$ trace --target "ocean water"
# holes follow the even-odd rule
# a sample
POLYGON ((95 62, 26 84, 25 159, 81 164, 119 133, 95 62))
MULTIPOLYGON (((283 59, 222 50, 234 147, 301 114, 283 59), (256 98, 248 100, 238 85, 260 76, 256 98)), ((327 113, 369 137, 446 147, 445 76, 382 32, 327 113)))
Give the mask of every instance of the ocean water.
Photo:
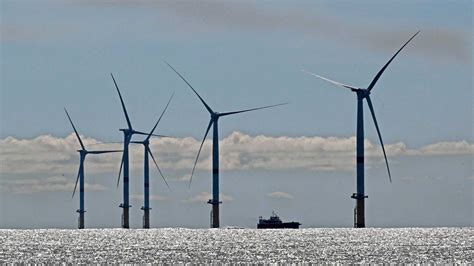
POLYGON ((443 263, 471 263, 473 259, 473 228, 414 228, 392 229, 309 229, 287 230, 225 229, 173 229, 130 229, 132 230, 116 229, 59 230, 55 229, 27 230, 0 230, 0 263, 13 262, 40 263, 182 263, 190 262, 195 263, 297 263, 301 262, 316 263, 380 263, 384 262, 401 263, 422 263, 426 262, 443 263))

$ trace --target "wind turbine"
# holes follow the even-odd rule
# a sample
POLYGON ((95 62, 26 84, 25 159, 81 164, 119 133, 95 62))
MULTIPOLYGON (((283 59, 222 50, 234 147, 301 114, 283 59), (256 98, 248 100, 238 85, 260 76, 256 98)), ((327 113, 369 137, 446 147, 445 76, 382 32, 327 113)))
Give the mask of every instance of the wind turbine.
POLYGON ((357 182, 357 193, 353 193, 351 197, 356 200, 356 206, 354 210, 354 227, 359 228, 365 227, 365 214, 364 201, 368 196, 365 195, 364 188, 364 138, 363 115, 363 100, 366 99, 369 108, 374 122, 375 126, 381 145, 384 156, 390 182, 392 182, 391 175, 385 150, 383 142, 379 128, 370 96, 371 91, 382 74, 388 66, 400 52, 420 31, 418 31, 403 45, 381 69, 374 78, 367 88, 361 88, 337 82, 315 74, 304 70, 305 73, 312 75, 336 85, 350 90, 356 93, 357 97, 357 125, 356 148, 356 160, 357 182))
POLYGON ((143 141, 133 141, 130 143, 143 144, 144 146, 144 205, 141 209, 144 211, 143 222, 143 228, 150 228, 150 221, 149 212, 151 209, 149 206, 149 159, 149 155, 152 157, 153 161, 169 190, 169 186, 162 172, 159 167, 149 146, 149 140, 151 137, 161 119, 168 107, 170 102, 174 95, 174 92, 170 98, 167 104, 158 120, 150 132, 147 136, 143 141))
POLYGON ((219 118, 225 116, 241 113, 268 108, 283 105, 287 103, 273 105, 255 108, 237 111, 220 113, 212 110, 211 108, 202 98, 184 77, 173 68, 170 64, 166 63, 192 90, 200 100, 210 114, 211 117, 209 123, 202 141, 198 152, 196 158, 192 171, 189 184, 191 184, 192 178, 200 153, 205 140, 212 125, 213 127, 213 151, 212 155, 213 177, 212 199, 210 199, 207 203, 212 205, 211 218, 212 216, 212 228, 219 228, 220 224, 219 219, 219 204, 223 203, 219 199, 219 164, 218 121, 219 118))
MULTIPOLYGON (((149 135, 149 133, 145 133, 140 131, 133 130, 121 93, 113 75, 110 73, 119 96, 124 113, 127 122, 128 128, 120 129, 124 135, 124 143, 123 154, 118 178, 117 187, 120 180, 120 175, 122 171, 122 165, 123 167, 123 203, 120 204, 119 207, 123 208, 122 221, 122 228, 129 228, 129 208, 131 207, 129 204, 129 151, 128 147, 134 134, 143 135, 149 135)), ((150 134, 153 136, 162 136, 158 135, 150 134)))
POLYGON ((74 197, 78 182, 79 182, 79 189, 80 193, 79 204, 79 208, 77 211, 79 214, 79 219, 78 228, 83 230, 84 226, 84 216, 85 212, 84 201, 84 162, 87 154, 102 154, 106 153, 123 152, 120 150, 114 150, 92 151, 86 150, 86 149, 66 109, 64 108, 67 116, 73 128, 77 138, 80 144, 82 149, 78 151, 80 155, 80 162, 78 174, 76 179, 75 186, 73 192, 72 197, 74 197))

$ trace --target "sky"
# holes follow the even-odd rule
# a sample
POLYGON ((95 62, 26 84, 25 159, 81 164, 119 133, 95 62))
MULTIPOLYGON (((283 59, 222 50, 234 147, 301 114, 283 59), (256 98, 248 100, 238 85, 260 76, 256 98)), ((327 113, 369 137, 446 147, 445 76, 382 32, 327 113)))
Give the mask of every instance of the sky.
MULTIPOLYGON (((175 95, 156 132, 173 138, 152 138, 151 147, 171 187, 167 188, 155 168, 151 168, 151 227, 209 228, 211 180, 211 142, 205 143, 192 184, 187 187, 192 167, 210 115, 189 88, 163 61, 169 62, 186 78, 215 111, 223 112, 287 102, 284 106, 221 118, 219 122, 221 174, 221 225, 255 228, 259 216, 269 216, 274 209, 284 220, 300 221, 303 227, 352 227, 354 201, 349 196, 355 192, 355 159, 356 95, 304 73, 302 69, 351 85, 366 87, 386 61, 417 31, 422 31, 394 60, 377 83, 371 95, 394 181, 389 181, 375 127, 365 106, 366 191, 366 224, 370 227, 406 227, 473 226, 474 217, 473 124, 472 1, 359 1, 182 1, 2 1, 0 7, 0 228, 76 228, 78 197, 71 198, 79 162, 79 144, 62 108, 67 108, 88 149, 120 148, 123 135, 118 129, 127 126, 110 74, 114 74, 123 95, 134 129, 150 131, 173 91, 175 95)), ((86 160, 86 227, 120 227, 122 189, 116 186, 120 160, 120 154, 99 156, 89 155, 86 160)), ((141 146, 131 146, 131 228, 141 228, 143 198, 143 152, 141 146)))

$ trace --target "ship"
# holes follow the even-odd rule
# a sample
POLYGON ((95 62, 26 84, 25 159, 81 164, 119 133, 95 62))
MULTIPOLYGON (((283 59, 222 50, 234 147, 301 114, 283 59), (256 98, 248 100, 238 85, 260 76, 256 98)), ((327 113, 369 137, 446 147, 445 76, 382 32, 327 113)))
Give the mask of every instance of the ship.
POLYGON ((262 216, 259 217, 259 221, 257 225, 257 229, 298 229, 301 224, 302 223, 296 222, 282 222, 278 215, 273 211, 271 217, 270 215, 270 219, 266 219, 262 218, 262 216))

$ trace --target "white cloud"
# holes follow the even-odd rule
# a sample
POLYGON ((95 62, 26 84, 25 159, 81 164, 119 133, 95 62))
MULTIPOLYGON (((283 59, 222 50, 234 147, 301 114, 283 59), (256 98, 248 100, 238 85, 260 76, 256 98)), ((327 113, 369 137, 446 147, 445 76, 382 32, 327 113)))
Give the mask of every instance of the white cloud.
MULTIPOLYGON (((3 180, 0 184, 0 191, 4 192, 8 192, 16 194, 28 194, 40 192, 55 192, 62 191, 73 192, 75 183, 75 180, 65 178, 64 176, 53 176, 46 178, 38 178, 34 179, 32 178, 23 179, 7 180, 3 180)), ((95 184, 85 183, 85 190, 90 191, 100 191, 108 189, 100 184, 95 184)), ((78 186, 75 192, 78 192, 78 186)))
POLYGON ((421 154, 432 155, 452 155, 473 154, 474 152, 474 145, 469 143, 466 141, 460 141, 458 142, 442 142, 431 144, 421 148, 419 151, 421 154))
MULTIPOLYGON (((355 164, 355 137, 342 138, 338 137, 321 137, 315 136, 305 137, 273 137, 261 135, 252 136, 239 132, 234 132, 220 141, 220 169, 225 170, 233 170, 237 169, 252 170, 256 169, 267 170, 300 170, 315 171, 352 170, 355 164)), ((0 174, 38 174, 75 175, 78 169, 79 157, 76 151, 79 147, 76 137, 72 134, 64 138, 55 137, 48 135, 39 136, 33 139, 19 139, 8 137, 0 141, 0 174)), ((200 142, 193 138, 170 138, 152 139, 150 145, 161 168, 167 170, 191 171, 200 142)), ((474 144, 464 141, 440 142, 427 145, 416 149, 407 147, 403 142, 386 145, 388 159, 401 156, 445 156, 474 154, 474 144)), ((121 157, 120 153, 114 154, 88 155, 85 164, 86 174, 111 172, 118 173, 121 157)), ((365 140, 365 153, 368 166, 384 163, 381 147, 369 140, 365 140)), ((209 170, 211 166, 211 140, 206 140, 196 168, 200 170, 209 170)), ((130 145, 130 157, 132 170, 141 169, 143 158, 142 147, 138 145, 130 145)), ((121 144, 90 145, 100 143, 97 139, 83 137, 85 147, 91 149, 121 149, 121 144)), ((178 179, 188 180, 189 176, 181 174, 178 179)), ((151 171, 156 171, 151 161, 150 163, 151 171)))
POLYGON ((275 192, 268 193, 267 196, 273 198, 289 199, 293 199, 294 198, 291 194, 284 192, 279 191, 275 191, 275 192))
MULTIPOLYGON (((71 134, 65 138, 60 138, 49 135, 44 135, 31 139, 17 139, 12 137, 8 137, 0 141, 0 173, 32 173, 76 174, 78 170, 79 160, 79 155, 77 151, 80 147, 78 142, 74 134, 71 134)), ((87 155, 85 166, 86 175, 90 172, 96 173, 99 172, 109 172, 114 170, 118 172, 121 155, 118 153, 114 154, 92 155, 87 155)), ((85 147, 92 150, 96 149, 100 149, 100 145, 89 146, 100 142, 91 138, 82 137, 85 147)))
MULTIPOLYGON (((212 194, 208 192, 202 192, 197 195, 191 197, 185 200, 184 201, 184 202, 193 203, 205 203, 210 199, 212 198, 212 194)), ((223 194, 219 194, 219 197, 221 201, 226 202, 233 201, 233 198, 230 196, 223 194)))

